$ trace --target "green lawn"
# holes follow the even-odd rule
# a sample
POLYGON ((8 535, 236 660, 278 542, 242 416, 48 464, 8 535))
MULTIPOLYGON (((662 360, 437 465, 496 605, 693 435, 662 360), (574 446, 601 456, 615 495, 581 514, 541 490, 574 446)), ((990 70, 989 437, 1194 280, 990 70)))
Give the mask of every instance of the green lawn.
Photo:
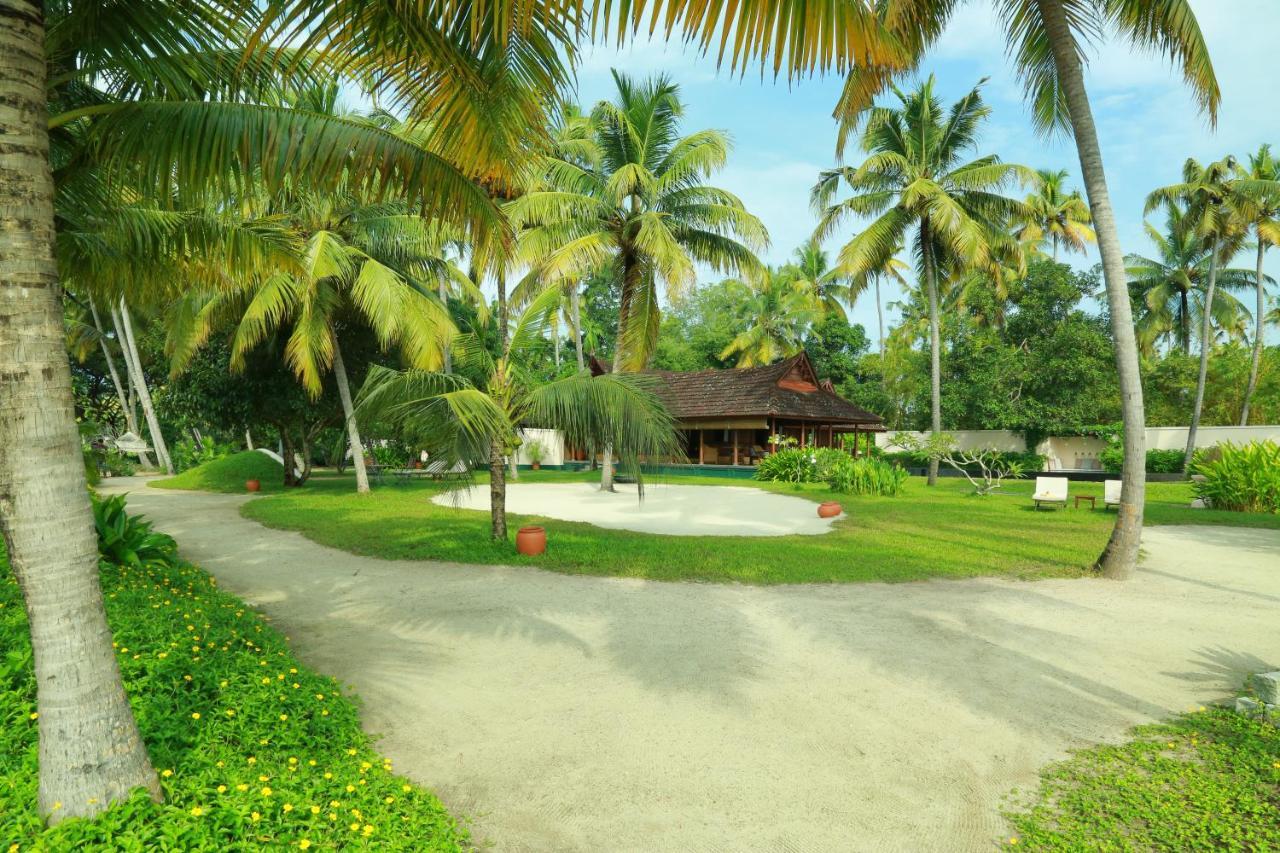
POLYGON ((228 493, 244 493, 246 480, 259 479, 263 493, 283 491, 283 466, 267 455, 256 450, 240 452, 193 467, 171 478, 150 481, 149 486, 157 488, 206 491, 228 493))
MULTIPOLYGON (((510 528, 536 522, 548 527, 548 551, 538 558, 518 557, 512 545, 488 540, 488 513, 437 506, 428 499, 442 487, 429 483, 385 484, 370 495, 356 496, 349 477, 314 481, 300 490, 251 501, 242 510, 246 516, 271 527, 300 531, 317 542, 355 553, 392 559, 428 559, 483 564, 526 563, 565 573, 638 577, 666 580, 734 581, 760 584, 918 580, 926 578, 1001 575, 1023 578, 1078 575, 1086 572, 1104 545, 1115 514, 1086 508, 1035 512, 1030 504, 1031 481, 1013 482, 1004 493, 985 498, 972 497, 966 481, 946 477, 933 489, 914 477, 901 497, 892 498, 836 496, 820 485, 795 486, 679 476, 663 478, 663 482, 713 486, 752 485, 813 500, 840 499, 848 512, 832 533, 818 536, 759 537, 670 537, 599 528, 588 524, 525 516, 511 516, 510 528)), ((1280 517, 1189 509, 1190 487, 1185 484, 1150 484, 1148 512, 1152 524, 1231 524, 1280 528, 1280 517)), ((594 473, 522 472, 524 482, 563 482, 594 479, 594 473)), ((1101 484, 1073 484, 1072 493, 1101 495, 1101 484)), ((487 488, 482 477, 476 488, 487 488)))
POLYGON ((1132 741, 1118 746, 1098 746, 1076 753, 1071 759, 1045 769, 1040 787, 1023 809, 1008 816, 1014 832, 1004 840, 1009 848, 1058 851, 1203 850, 1280 850, 1280 729, 1221 707, 1187 714, 1168 723, 1138 728, 1132 741))

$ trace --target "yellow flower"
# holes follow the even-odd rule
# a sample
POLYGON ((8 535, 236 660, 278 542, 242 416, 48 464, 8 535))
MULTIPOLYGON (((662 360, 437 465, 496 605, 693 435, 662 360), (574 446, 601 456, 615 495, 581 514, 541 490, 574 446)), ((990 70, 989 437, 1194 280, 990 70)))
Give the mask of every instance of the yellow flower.
POLYGON ((296 764, 299 760, 295 757, 289 757, 288 759, 288 763, 291 764, 296 764))
POLYGON ((292 674, 297 674, 298 670, 295 668, 290 668, 289 672, 292 674))
POLYGON ((12 843, 8 849, 8 853, 18 853, 20 847, 18 843, 12 843))
POLYGON ((367 761, 361 761, 361 769, 364 770, 370 769, 373 765, 367 761))
POLYGON ((323 778, 328 779, 332 779, 332 775, 334 775, 330 772, 326 771, 323 775, 323 778))
POLYGON ((215 766, 219 768, 223 768, 225 766, 225 762, 221 760, 220 760, 215 763, 215 766))
POLYGON ((347 754, 351 756, 353 756, 357 754, 357 750, 353 748, 348 748, 347 750, 347 754))
POLYGON ((191 715, 192 719, 197 720, 199 720, 201 716, 199 712, 193 712, 191 715))
POLYGON ((316 766, 317 764, 316 760, 310 758, 307 762, 309 766, 316 766))
POLYGON ((229 682, 227 680, 223 680, 221 681, 220 682, 220 687, 224 688, 228 687, 229 682))
POLYGON ((199 806, 196 806, 191 809, 192 816, 198 817, 203 816, 204 812, 203 808, 199 806))
POLYGON ((257 779, 261 782, 265 782, 269 781, 269 777, 266 775, 260 775, 257 779))
POLYGON ((316 699, 322 702, 324 698, 324 694, 316 694, 316 699))
POLYGON ((216 789, 219 794, 227 792, 227 787, 224 785, 218 785, 216 789))
POLYGON ((282 721, 287 721, 288 719, 288 715, 286 714, 281 714, 278 718, 282 721))
POLYGON ((1016 837, 1011 837, 1008 842, 1011 845, 1016 845, 1019 843, 1019 839, 1016 837))
POLYGON ((412 790, 411 785, 405 783, 402 787, 402 791, 406 792, 406 793, 411 791, 412 790))
POLYGON ((310 807, 311 814, 319 814, 321 810, 320 806, 314 805, 310 807))
POLYGON ((270 678, 268 677, 263 677, 261 681, 262 684, 270 684, 270 678))
POLYGON ((192 676, 188 674, 189 675, 184 675, 183 677, 185 681, 190 681, 192 680, 192 676))
POLYGON ((51 805, 51 810, 54 811, 59 810, 62 806, 61 801, 56 801, 51 805))
POLYGON ((365 824, 363 828, 363 834, 367 835, 371 834, 374 830, 373 826, 369 824, 365 824))
POLYGON ((249 785, 245 783, 241 783, 236 786, 237 791, 243 792, 248 790, 249 785))
POLYGON ((262 796, 267 797, 272 796, 272 789, 269 787, 262 787, 261 791, 262 796))
POLYGON ((256 758, 252 756, 251 756, 247 758, 247 763, 252 764, 256 763, 256 758))
POLYGON ((299 841, 299 847, 302 849, 307 849, 311 846, 311 842, 307 839, 303 839, 299 841))
POLYGON ((37 720, 39 716, 38 712, 32 712, 29 716, 30 721, 31 720, 37 720))
POLYGON ((231 717, 235 716, 236 712, 232 709, 227 709, 225 712, 226 716, 231 717))
POLYGON ((285 803, 282 808, 284 812, 291 812, 294 808, 291 803, 285 803))
POLYGON ((335 800, 331 800, 329 804, 330 808, 337 808, 341 806, 340 802, 335 800))
POLYGON ((336 821, 338 816, 335 812, 330 812, 328 815, 329 820, 332 821, 336 821))
POLYGON ((394 803, 395 798, 392 796, 388 796, 384 798, 384 802, 389 805, 394 803))
POLYGON ((350 824, 350 828, 352 831, 356 831, 360 829, 360 824, 357 822, 350 824))
POLYGON ((348 784, 346 787, 346 792, 351 793, 355 791, 355 787, 352 785, 348 784))
POLYGON ((163 770, 161 775, 167 778, 173 776, 173 771, 174 770, 170 769, 163 770))
POLYGON ((321 711, 322 716, 329 716, 329 711, 326 709, 321 711))
POLYGON ((260 812, 253 811, 251 814, 251 821, 257 823, 261 818, 260 812))

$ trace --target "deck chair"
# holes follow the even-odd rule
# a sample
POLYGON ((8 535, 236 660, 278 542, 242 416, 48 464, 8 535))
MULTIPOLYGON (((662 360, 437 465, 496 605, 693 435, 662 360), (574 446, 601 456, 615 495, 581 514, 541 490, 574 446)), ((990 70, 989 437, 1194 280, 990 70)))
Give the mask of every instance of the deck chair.
POLYGON ((1113 506, 1119 506, 1121 499, 1122 485, 1122 481, 1118 480, 1106 480, 1104 483, 1104 509, 1113 506))
POLYGON ((444 460, 438 460, 428 463, 423 470, 430 479, 439 481, 457 479, 466 479, 470 474, 470 470, 464 461, 458 460, 451 466, 444 460))
POLYGON ((1035 508, 1039 509, 1042 504, 1060 504, 1065 508, 1068 498, 1068 479, 1061 477, 1037 477, 1033 497, 1035 508))

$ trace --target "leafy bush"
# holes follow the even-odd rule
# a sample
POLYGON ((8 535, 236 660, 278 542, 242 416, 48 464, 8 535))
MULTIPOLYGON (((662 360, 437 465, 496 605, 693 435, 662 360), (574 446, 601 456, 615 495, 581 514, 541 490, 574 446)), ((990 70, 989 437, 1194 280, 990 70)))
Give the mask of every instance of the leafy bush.
MULTIPOLYGON (((1146 452, 1146 473, 1178 473, 1182 471, 1184 455, 1184 451, 1172 450, 1151 449, 1146 452)), ((1111 445, 1100 453, 1100 459, 1103 469, 1112 473, 1120 473, 1123 465, 1123 449, 1121 445, 1111 445)))
POLYGON ((765 456, 756 467, 755 480, 797 483, 818 482, 818 469, 811 451, 797 448, 786 448, 765 456))
POLYGON ((824 479, 833 491, 849 494, 862 495, 895 496, 899 495, 909 478, 907 471, 901 467, 873 458, 860 458, 856 460, 844 454, 841 460, 831 466, 824 479))
POLYGON ((199 490, 229 493, 244 493, 246 480, 257 479, 261 481, 263 492, 283 489, 283 466, 265 453, 255 450, 244 451, 203 464, 170 478, 149 482, 152 487, 189 490, 199 490))
POLYGON ((141 516, 130 515, 126 510, 126 499, 124 495, 116 495, 108 498, 93 497, 92 502, 100 557, 107 562, 118 565, 138 568, 153 565, 168 565, 177 561, 177 546, 171 536, 153 531, 153 525, 141 516))
POLYGON ((1238 445, 1229 442, 1219 445, 1216 458, 1205 457, 1193 464, 1193 472, 1204 476, 1206 480, 1193 483, 1193 492, 1213 508, 1243 512, 1280 513, 1280 445, 1267 441, 1238 445))
POLYGON ((36 691, 28 626, 19 591, 0 548, 0 740, 0 838, 22 850, 188 850, 193 851, 319 849, 454 851, 467 845, 466 834, 431 793, 394 774, 361 729, 354 700, 332 679, 313 673, 295 659, 281 636, 241 601, 219 590, 207 573, 184 563, 153 562, 131 567, 103 563, 101 580, 121 673, 164 792, 165 802, 158 805, 139 793, 93 820, 73 819, 47 829, 36 810, 38 771, 36 691))
POLYGON ((204 441, 202 447, 198 447, 193 439, 189 437, 183 437, 171 449, 171 457, 175 468, 179 473, 209 462, 229 456, 236 452, 237 445, 229 443, 219 443, 209 440, 204 441))

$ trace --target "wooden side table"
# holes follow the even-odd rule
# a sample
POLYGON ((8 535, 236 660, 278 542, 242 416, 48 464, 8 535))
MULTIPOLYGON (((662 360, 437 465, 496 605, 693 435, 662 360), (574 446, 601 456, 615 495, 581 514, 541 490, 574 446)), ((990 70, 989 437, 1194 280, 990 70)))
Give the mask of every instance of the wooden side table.
POLYGON ((1087 501, 1092 509, 1096 509, 1096 496, 1088 495, 1075 495, 1075 507, 1078 509, 1082 501, 1087 501))

